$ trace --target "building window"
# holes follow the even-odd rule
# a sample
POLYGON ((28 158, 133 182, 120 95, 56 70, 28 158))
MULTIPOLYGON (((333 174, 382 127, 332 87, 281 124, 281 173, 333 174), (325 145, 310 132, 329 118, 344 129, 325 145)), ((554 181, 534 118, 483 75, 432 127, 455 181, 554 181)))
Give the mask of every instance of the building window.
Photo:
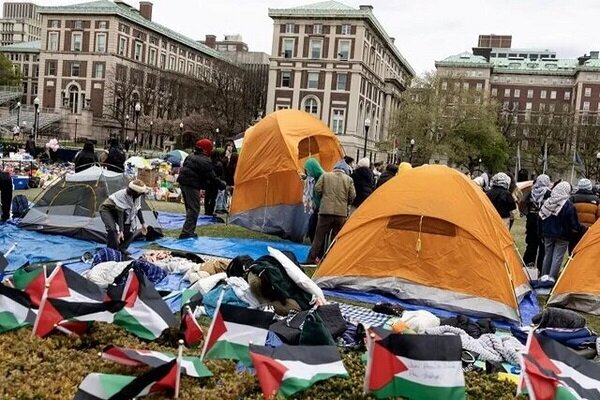
POLYGON ((291 72, 289 71, 282 71, 281 76, 281 87, 291 87, 291 72))
POLYGON ((75 21, 74 22, 74 29, 81 29, 83 28, 83 24, 81 20, 77 20, 75 21))
POLYGON ((32 94, 37 95, 38 93, 38 85, 37 83, 33 83, 32 88, 32 94))
POLYGON ((314 24, 313 27, 313 34, 322 34, 322 24, 314 24))
POLYGON ((588 87, 584 89, 584 96, 586 97, 590 97, 591 95, 591 89, 592 88, 588 87))
POLYGON ((520 89, 514 89, 514 92, 513 97, 517 98, 520 97, 520 89))
POLYGON ((504 92, 504 97, 510 97, 511 93, 511 89, 505 89, 504 92))
POLYGON ((564 100, 570 100, 570 98, 571 92, 569 91, 565 91, 564 94, 564 100))
POLYGON ((336 134, 343 134, 346 132, 344 131, 345 125, 345 110, 343 109, 333 109, 332 114, 332 131, 336 134))
POLYGON ((161 69, 165 69, 166 65, 166 55, 165 53, 161 53, 160 58, 160 62, 159 66, 161 69))
POLYGON ((532 104, 531 102, 527 102, 526 105, 526 111, 531 111, 532 109, 532 104))
POLYGON ((277 105, 276 110, 280 110, 289 109, 289 106, 285 105, 277 105))
POLYGON ((51 51, 58 51, 59 43, 59 32, 49 32, 48 35, 48 50, 51 51))
POLYGON ((318 89, 319 83, 319 72, 309 72, 308 75, 308 81, 307 88, 312 89, 318 89))
POLYGON ((492 96, 495 97, 497 96, 497 88, 492 88, 491 93, 492 96))
POLYGON ((127 39, 124 37, 120 36, 119 38, 119 42, 118 53, 120 56, 126 56, 127 52, 127 39))
POLYGON ((285 25, 285 33, 295 33, 295 24, 289 23, 285 25))
POLYGON ((481 83, 477 83, 476 86, 476 90, 481 91, 483 88, 483 84, 481 83))
POLYGON ((49 24, 51 28, 60 28, 60 21, 58 20, 51 20, 48 22, 50 22, 49 24))
POLYGON ((557 95, 557 92, 553 90, 554 91, 551 91, 550 95, 550 99, 556 99, 557 95))
POLYGON ((527 98, 531 99, 532 97, 533 99, 534 91, 530 89, 529 89, 527 93, 527 98))
POLYGON ((97 33, 96 36, 96 52, 98 52, 102 53, 106 52, 106 37, 107 39, 106 33, 97 33))
POLYGON ((563 104, 563 112, 567 113, 568 112, 569 112, 570 105, 568 104, 563 104))
POLYGON ((542 99, 546 99, 547 97, 547 91, 545 90, 541 90, 540 94, 540 98, 542 99))
POLYGON ((336 90, 341 90, 345 91, 347 86, 347 74, 345 73, 339 73, 337 74, 336 83, 336 90))
POLYGON ((157 52, 156 49, 152 48, 150 48, 149 53, 149 63, 150 65, 155 66, 156 64, 156 56, 157 52))
POLYGON ((98 24, 98 28, 101 29, 107 29, 108 25, 107 21, 99 21, 98 24))
POLYGON ((319 114, 319 103, 318 101, 315 97, 311 96, 307 97, 303 100, 303 104, 302 109, 306 112, 310 114, 317 115, 319 114))
POLYGON ((314 39, 310 41, 310 45, 311 57, 313 59, 317 59, 321 58, 322 54, 322 41, 320 40, 314 40, 314 39))
POLYGON ((469 83, 467 82, 463 82, 463 88, 464 90, 468 90, 469 88, 469 83))
POLYGON ((350 35, 351 33, 351 25, 347 24, 343 24, 341 27, 341 34, 344 35, 350 35))
POLYGON ((100 79, 104 78, 104 74, 105 64, 103 63, 96 63, 95 65, 94 74, 94 78, 100 78, 100 79))
POLYGON ((134 59, 137 61, 142 61, 142 52, 143 46, 141 42, 137 41, 135 42, 134 55, 134 59))
POLYGON ((283 54, 284 58, 291 58, 293 57, 294 39, 293 39, 288 38, 283 40, 283 54))
POLYGON ((443 90, 447 90, 447 85, 448 87, 447 81, 442 81, 441 88, 443 90))
POLYGON ((75 77, 79 77, 80 75, 80 64, 76 62, 75 62, 71 64, 71 76, 75 77))
POLYGON ((47 68, 47 75, 54 76, 56 75, 56 65, 55 61, 48 61, 47 68))
POLYGON ((553 113, 555 110, 555 105, 554 103, 550 103, 548 106, 549 112, 553 113))
POLYGON ((72 32, 71 45, 71 51, 79 52, 82 51, 82 33, 80 32, 72 32))
POLYGON ((185 73, 185 61, 182 59, 180 59, 179 62, 179 72, 181 73, 185 73))
POLYGON ((338 55, 341 60, 345 61, 349 60, 350 54, 350 48, 351 44, 350 40, 340 40, 339 43, 339 51, 338 55))
POLYGON ((589 111, 590 107, 590 103, 589 101, 585 101, 584 103, 583 101, 583 111, 589 111))
POLYGON ((175 70, 175 56, 170 56, 169 61, 169 70, 175 70))
POLYGON ((504 110, 508 110, 509 108, 509 101, 504 101, 503 104, 503 108, 504 110))
POLYGON ((539 106, 539 111, 543 112, 543 110, 544 112, 546 108, 546 104, 544 103, 540 103, 539 106))

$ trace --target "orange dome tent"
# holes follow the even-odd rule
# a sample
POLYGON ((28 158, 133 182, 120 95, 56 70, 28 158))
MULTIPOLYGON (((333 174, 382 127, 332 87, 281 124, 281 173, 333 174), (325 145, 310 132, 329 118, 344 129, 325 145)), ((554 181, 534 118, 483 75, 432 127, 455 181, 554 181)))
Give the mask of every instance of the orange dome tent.
POLYGON ((548 301, 548 305, 568 308, 597 315, 600 315, 600 273, 598 272, 600 256, 600 223, 596 222, 586 233, 574 250, 573 255, 560 276, 552 292, 548 301))
POLYGON ((476 316, 498 317, 519 321, 518 299, 531 290, 522 263, 510 234, 485 194, 461 173, 444 166, 423 166, 406 170, 375 191, 351 217, 336 238, 313 278, 322 288, 371 292, 383 292, 408 302, 426 305, 476 316))
POLYGON ((301 242, 306 232, 309 215, 305 213, 302 201, 303 182, 299 174, 304 173, 304 163, 310 157, 315 157, 326 171, 330 171, 338 160, 343 159, 343 150, 338 140, 329 128, 323 122, 309 114, 298 110, 281 110, 268 115, 257 124, 246 131, 244 138, 244 148, 239 157, 235 177, 235 187, 231 208, 231 222, 252 230, 276 235, 301 242))

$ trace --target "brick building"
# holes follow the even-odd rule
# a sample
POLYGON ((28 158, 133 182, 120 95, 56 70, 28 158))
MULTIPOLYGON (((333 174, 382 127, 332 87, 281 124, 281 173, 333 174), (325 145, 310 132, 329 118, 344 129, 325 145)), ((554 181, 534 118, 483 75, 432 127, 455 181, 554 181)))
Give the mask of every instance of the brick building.
POLYGON ((216 35, 206 35, 205 40, 199 42, 207 46, 221 52, 248 52, 248 46, 243 40, 241 35, 225 35, 223 41, 217 41, 216 35))
POLYGON ((10 45, 1 46, 0 51, 5 57, 13 63, 13 66, 21 72, 22 79, 23 95, 20 101, 23 105, 33 105, 33 101, 38 94, 39 62, 39 58, 41 42, 39 41, 17 43, 10 45))
POLYGON ((374 15, 372 6, 362 6, 356 9, 334 1, 324 2, 287 9, 269 9, 269 15, 274 21, 273 40, 267 102, 267 112, 287 108, 301 109, 314 115, 328 124, 341 141, 347 154, 353 157, 362 157, 366 131, 365 121, 369 121, 367 155, 374 159, 383 160, 393 151, 379 144, 387 140, 392 116, 399 104, 400 95, 410 83, 416 73, 394 44, 394 38, 389 36, 374 15))
POLYGON ((35 41, 40 40, 41 30, 40 18, 37 5, 32 3, 10 2, 3 3, 3 16, 0 20, 0 46, 10 45, 15 43, 35 41))

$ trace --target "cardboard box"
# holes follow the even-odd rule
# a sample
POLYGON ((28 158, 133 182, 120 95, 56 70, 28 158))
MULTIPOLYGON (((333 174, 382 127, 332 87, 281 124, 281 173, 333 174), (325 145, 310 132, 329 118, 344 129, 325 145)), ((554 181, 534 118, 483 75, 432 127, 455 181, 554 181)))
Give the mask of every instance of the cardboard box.
POLYGON ((148 187, 157 187, 158 183, 159 174, 158 171, 149 169, 138 169, 137 175, 137 179, 139 179, 143 181, 148 187))

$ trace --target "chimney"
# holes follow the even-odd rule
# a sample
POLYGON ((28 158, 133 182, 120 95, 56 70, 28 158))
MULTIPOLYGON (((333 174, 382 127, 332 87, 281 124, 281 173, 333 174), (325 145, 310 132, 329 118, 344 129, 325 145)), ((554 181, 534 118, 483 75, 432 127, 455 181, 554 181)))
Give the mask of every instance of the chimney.
POLYGON ((148 1, 140 1, 139 4, 139 12, 141 16, 150 21, 152 20, 152 17, 153 3, 148 1))
POLYGON ((393 45, 395 42, 395 37, 389 37, 390 40, 393 45))
POLYGON ((599 59, 600 52, 598 51, 590 51, 590 55, 591 59, 599 59))
POLYGON ((360 10, 372 12, 373 8, 373 6, 371 5, 359 5, 359 8, 360 10))
POLYGON ((213 49, 217 48, 216 47, 216 35, 205 35, 205 40, 204 44, 209 47, 213 49))

